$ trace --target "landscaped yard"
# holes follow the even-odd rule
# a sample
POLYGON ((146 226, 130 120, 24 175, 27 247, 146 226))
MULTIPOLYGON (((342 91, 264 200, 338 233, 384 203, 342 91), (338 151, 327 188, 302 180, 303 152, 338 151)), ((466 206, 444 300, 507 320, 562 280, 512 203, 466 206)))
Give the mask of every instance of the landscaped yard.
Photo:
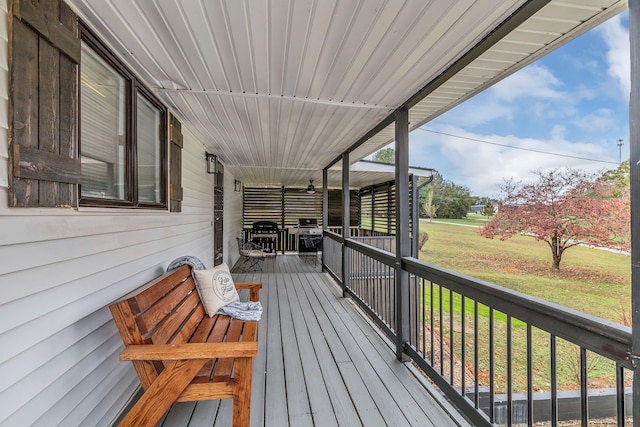
MULTIPOLYGON (((559 272, 551 268, 551 253, 547 244, 531 237, 517 236, 505 241, 484 238, 478 234, 477 228, 442 223, 437 220, 431 223, 421 219, 421 230, 429 232, 429 240, 421 251, 420 258, 429 262, 518 291, 532 295, 619 323, 624 323, 624 316, 628 316, 631 302, 630 287, 631 276, 630 257, 604 250, 585 247, 574 247, 565 251, 559 272)), ((477 219, 454 221, 467 225, 483 225, 477 219)), ((448 223, 453 220, 441 220, 448 223)))
MULTIPOLYGON (((484 217, 461 220, 436 220, 432 222, 421 220, 421 230, 429 232, 429 240, 422 249, 420 258, 431 263, 619 323, 628 323, 630 308, 630 257, 600 249, 581 247, 569 248, 563 257, 560 271, 552 269, 550 249, 545 242, 537 242, 531 237, 517 236, 505 241, 486 239, 478 234, 478 227, 484 224, 484 217)), ((561 389, 574 389, 579 388, 578 347, 558 339, 558 383, 561 389)), ((533 337, 534 369, 534 390, 550 391, 549 367, 549 334, 534 330, 533 337)), ((512 326, 515 391, 524 391, 526 384, 526 325, 514 319, 512 326)), ((589 380, 591 388, 610 387, 615 384, 615 367, 606 360, 589 353, 589 380)), ((479 310, 480 354, 479 366, 481 382, 487 386, 488 374, 488 308, 481 306, 479 310)), ((505 361, 506 349, 503 338, 496 338, 496 391, 504 390, 506 383, 505 361)), ((460 295, 454 295, 454 344, 458 358, 460 353, 460 295)), ((504 337, 506 333, 505 316, 498 312, 494 318, 496 337, 504 337)), ((473 304, 468 300, 465 319, 468 326, 473 324, 473 304)), ((449 295, 447 291, 443 295, 444 313, 449 311, 449 295)), ((448 316, 444 315, 442 327, 443 333, 448 336, 448 316)), ((472 360, 473 344, 467 344, 467 360, 472 360)), ((473 330, 466 330, 468 342, 473 330)), ((472 370, 473 366, 467 361, 467 369, 472 370)), ((436 297, 434 305, 440 304, 436 297)))

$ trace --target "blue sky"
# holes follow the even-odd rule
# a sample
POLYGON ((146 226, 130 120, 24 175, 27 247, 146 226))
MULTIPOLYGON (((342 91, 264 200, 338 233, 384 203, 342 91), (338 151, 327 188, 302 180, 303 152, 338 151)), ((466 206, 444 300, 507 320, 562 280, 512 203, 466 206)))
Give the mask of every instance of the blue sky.
POLYGON ((616 168, 619 157, 618 139, 623 139, 622 160, 628 159, 628 97, 630 85, 628 16, 627 12, 613 18, 505 79, 479 95, 423 126, 428 131, 416 130, 410 134, 410 157, 412 166, 434 167, 447 179, 468 187, 474 195, 498 197, 500 185, 507 177, 525 181, 533 179, 532 171, 566 167, 580 168, 593 172, 616 168), (500 144, 610 162, 597 162, 519 150, 462 139, 457 136, 500 144))

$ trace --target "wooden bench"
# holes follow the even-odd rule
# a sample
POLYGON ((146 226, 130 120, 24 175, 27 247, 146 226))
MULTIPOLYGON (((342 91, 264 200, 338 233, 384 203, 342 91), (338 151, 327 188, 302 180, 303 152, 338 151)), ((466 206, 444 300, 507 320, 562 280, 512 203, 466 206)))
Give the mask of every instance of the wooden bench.
MULTIPOLYGON (((132 361, 144 391, 143 395, 121 422, 119 426, 154 426, 174 402, 233 398, 233 427, 250 426, 251 375, 253 358, 258 352, 257 321, 243 321, 224 315, 207 316, 201 302, 191 275, 191 266, 185 265, 150 282, 109 307, 125 346, 119 359, 132 361)), ((236 289, 249 289, 251 301, 259 301, 260 283, 236 283, 236 289)))

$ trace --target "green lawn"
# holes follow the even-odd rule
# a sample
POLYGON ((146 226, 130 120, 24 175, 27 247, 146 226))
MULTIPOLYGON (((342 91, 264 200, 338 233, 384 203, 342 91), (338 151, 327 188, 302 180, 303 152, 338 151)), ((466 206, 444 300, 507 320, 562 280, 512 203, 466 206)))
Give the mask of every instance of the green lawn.
MULTIPOLYGON (((478 228, 447 224, 452 220, 432 221, 421 220, 420 231, 427 231, 430 238, 421 251, 420 258, 434 264, 613 321, 621 323, 630 311, 630 257, 595 248, 575 247, 567 250, 563 258, 560 271, 552 270, 550 249, 545 242, 537 242, 531 237, 517 236, 505 241, 486 239, 478 234, 478 228)), ((580 350, 573 345, 558 339, 558 382, 562 389, 575 389, 579 385, 577 365, 580 350)), ((533 336, 535 389, 548 391, 550 386, 549 372, 549 335, 541 331, 535 331, 533 336)), ((526 386, 526 325, 514 319, 512 326, 513 339, 514 387, 521 390, 526 386)), ((503 338, 506 333, 505 315, 497 313, 495 317, 496 349, 496 390, 504 390, 506 382, 505 363, 498 362, 506 360, 506 349, 503 338)), ((605 387, 613 385, 615 371, 612 363, 590 354, 589 374, 591 387, 605 387)), ((488 376, 488 308, 480 306, 478 314, 480 319, 479 338, 480 355, 479 368, 485 383, 488 376)), ((453 307, 454 317, 454 343, 457 355, 461 353, 461 303, 459 295, 454 295, 453 307)), ((449 332, 449 291, 443 294, 444 315, 441 327, 446 337, 449 332)), ((465 319, 467 326, 473 323, 473 304, 468 300, 465 319)), ((472 218, 465 220, 455 220, 457 224, 472 225, 482 224, 481 219, 472 218)), ((467 329, 468 342, 466 353, 469 361, 473 346, 467 329)), ((437 307, 440 302, 436 294, 433 304, 437 307)))
POLYGON ((532 237, 517 236, 505 241, 484 238, 478 234, 478 229, 421 220, 420 229, 429 233, 429 240, 424 246, 420 254, 420 258, 434 264, 457 271, 503 286, 617 322, 623 322, 623 311, 629 312, 631 301, 630 297, 631 265, 629 256, 598 249, 578 246, 568 249, 563 256, 560 271, 551 269, 551 253, 547 243, 535 241, 532 237))

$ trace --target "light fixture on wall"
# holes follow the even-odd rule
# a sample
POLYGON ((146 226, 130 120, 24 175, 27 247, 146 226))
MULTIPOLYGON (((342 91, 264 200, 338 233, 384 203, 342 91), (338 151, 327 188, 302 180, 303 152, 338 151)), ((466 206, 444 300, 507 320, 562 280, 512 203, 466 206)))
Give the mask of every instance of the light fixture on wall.
POLYGON ((237 193, 238 192, 242 191, 242 185, 241 181, 236 179, 235 181, 234 179, 234 189, 237 193))
POLYGON ((218 173, 217 172, 217 157, 215 154, 206 152, 207 169, 207 173, 212 174, 218 173))

